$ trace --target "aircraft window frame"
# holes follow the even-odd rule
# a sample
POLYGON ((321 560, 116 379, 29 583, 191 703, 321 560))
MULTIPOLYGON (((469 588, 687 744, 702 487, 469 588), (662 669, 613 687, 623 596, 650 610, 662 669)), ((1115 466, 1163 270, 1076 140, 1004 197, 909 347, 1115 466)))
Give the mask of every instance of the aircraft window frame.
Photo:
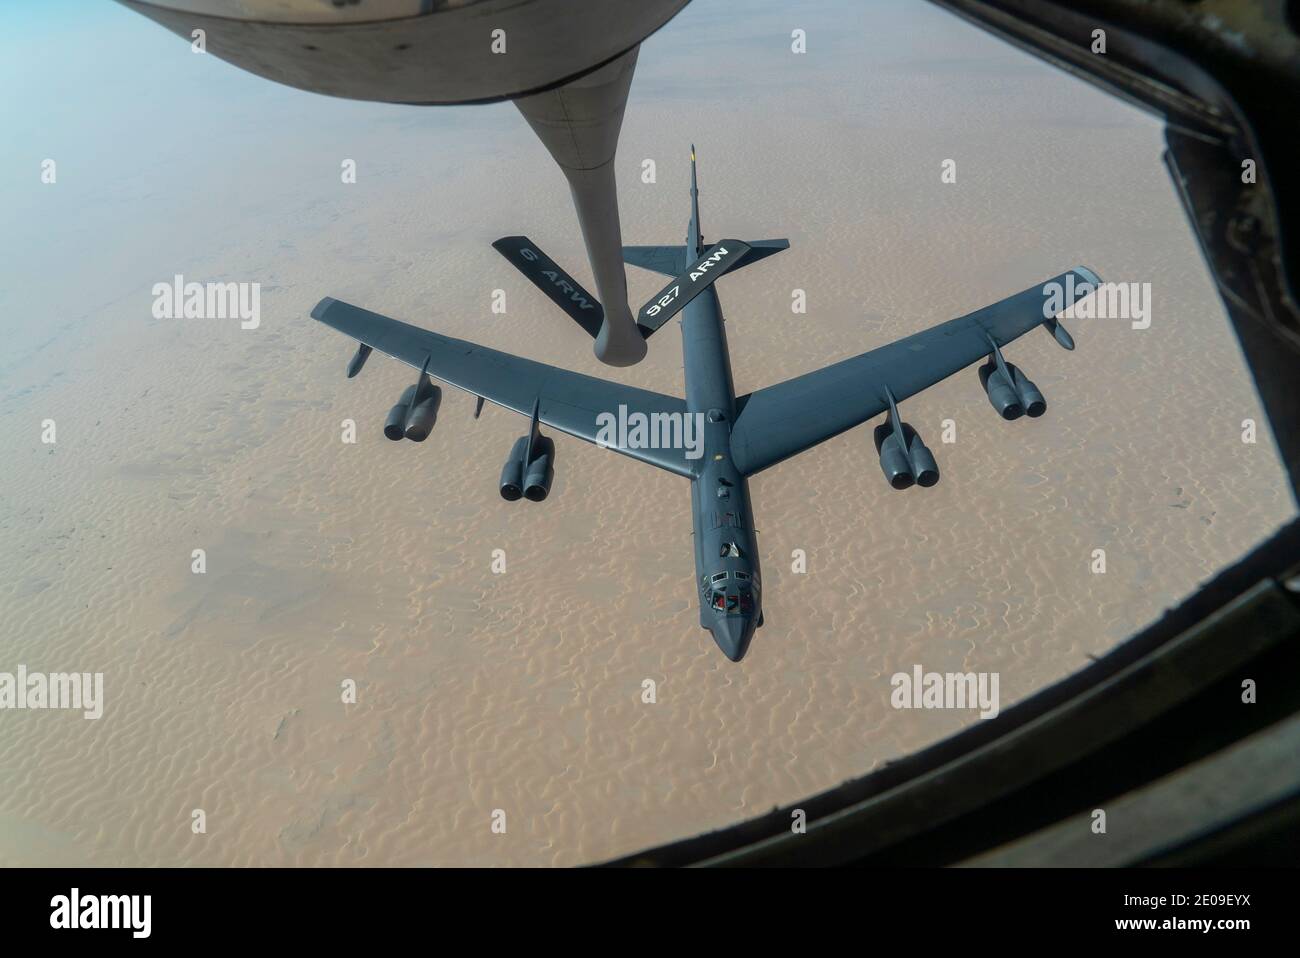
POLYGON ((715 573, 710 577, 710 581, 716 583, 716 582, 725 581, 728 577, 728 572, 724 569, 723 571, 715 573))

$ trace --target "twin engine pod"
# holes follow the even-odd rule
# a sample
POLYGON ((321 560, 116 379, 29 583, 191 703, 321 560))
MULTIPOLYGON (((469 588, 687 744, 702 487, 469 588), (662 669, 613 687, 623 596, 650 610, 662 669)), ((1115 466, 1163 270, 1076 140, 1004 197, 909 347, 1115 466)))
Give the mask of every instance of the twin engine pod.
POLYGON ((1042 416, 1046 409, 1046 401, 1040 390, 1014 364, 1006 363, 1005 368, 1012 380, 1010 384, 993 360, 982 365, 979 371, 981 383, 992 406, 1002 418, 1009 421, 1017 419, 1026 414, 1032 418, 1042 416))
POLYGON ((516 440, 502 470, 499 489, 502 498, 508 501, 516 501, 522 497, 535 502, 541 502, 547 498, 554 476, 554 463, 555 445, 551 438, 538 434, 534 441, 532 436, 523 436, 516 440))
POLYGON ((915 484, 924 487, 932 487, 939 481, 940 473, 935 459, 914 428, 906 422, 902 423, 901 439, 891 420, 874 428, 874 440, 880 459, 881 468, 887 480, 894 489, 903 490, 915 484))
POLYGON ((427 439, 436 422, 442 396, 441 389, 425 379, 422 389, 420 384, 409 386, 402 393, 398 403, 393 406, 384 424, 384 434, 389 440, 398 441, 404 438, 417 442, 427 439))

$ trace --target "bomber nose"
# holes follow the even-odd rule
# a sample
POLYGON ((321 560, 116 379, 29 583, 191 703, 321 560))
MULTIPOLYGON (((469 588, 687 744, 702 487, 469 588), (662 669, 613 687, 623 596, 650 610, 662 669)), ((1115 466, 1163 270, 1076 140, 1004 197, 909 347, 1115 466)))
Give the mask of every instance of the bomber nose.
POLYGON ((727 616, 717 620, 710 630, 716 643, 726 657, 733 662, 739 662, 747 652, 756 627, 756 619, 751 616, 727 616))

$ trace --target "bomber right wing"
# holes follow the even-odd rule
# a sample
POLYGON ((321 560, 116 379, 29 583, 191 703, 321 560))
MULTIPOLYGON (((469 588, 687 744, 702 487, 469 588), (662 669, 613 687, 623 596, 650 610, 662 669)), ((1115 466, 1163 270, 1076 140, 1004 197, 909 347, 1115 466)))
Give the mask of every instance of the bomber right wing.
POLYGON ((731 447, 737 469, 749 476, 837 435, 887 410, 889 393, 899 403, 981 359, 1037 326, 1045 325, 1067 349, 1073 347, 1068 335, 1045 309, 1046 292, 1054 282, 1062 292, 1062 310, 1092 292, 1102 281, 1086 267, 1080 267, 974 312, 833 365, 754 392, 737 399, 738 413, 731 434, 731 447))

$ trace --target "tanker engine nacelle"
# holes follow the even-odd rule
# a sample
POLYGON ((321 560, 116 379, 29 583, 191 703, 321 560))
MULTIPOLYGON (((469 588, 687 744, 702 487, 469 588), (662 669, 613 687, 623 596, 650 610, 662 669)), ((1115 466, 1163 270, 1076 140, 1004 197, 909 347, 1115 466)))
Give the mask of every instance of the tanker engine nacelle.
POLYGON ((1010 384, 997 366, 996 362, 990 361, 981 366, 979 371, 981 383, 991 404, 1001 417, 1009 421, 1017 419, 1026 414, 1033 418, 1043 415, 1046 409, 1046 402, 1042 393, 1014 364, 1006 363, 1005 368, 1011 379, 1010 384))
POLYGON ((402 393, 398 403, 393 406, 385 422, 384 433, 389 440, 397 441, 406 438, 416 442, 422 442, 428 437, 436 422, 442 396, 440 387, 433 385, 426 377, 423 382, 407 387, 402 393))

